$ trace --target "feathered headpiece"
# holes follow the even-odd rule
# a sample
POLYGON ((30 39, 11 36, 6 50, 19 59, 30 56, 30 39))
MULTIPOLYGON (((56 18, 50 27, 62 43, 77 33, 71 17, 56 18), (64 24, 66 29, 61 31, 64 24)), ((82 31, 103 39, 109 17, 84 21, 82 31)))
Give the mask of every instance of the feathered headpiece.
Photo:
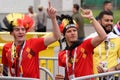
POLYGON ((118 22, 117 23, 113 28, 116 34, 120 36, 120 21, 118 22))
POLYGON ((32 27, 34 22, 32 18, 27 15, 19 13, 11 13, 6 16, 5 17, 3 20, 4 23, 7 29, 3 28, 4 30, 9 31, 13 31, 13 27, 22 26, 24 26, 27 31, 32 27))
POLYGON ((65 35, 66 30, 71 27, 73 27, 77 28, 78 26, 76 22, 75 23, 75 19, 74 21, 71 16, 67 15, 63 15, 63 13, 61 16, 57 16, 57 19, 61 33, 63 33, 65 35))

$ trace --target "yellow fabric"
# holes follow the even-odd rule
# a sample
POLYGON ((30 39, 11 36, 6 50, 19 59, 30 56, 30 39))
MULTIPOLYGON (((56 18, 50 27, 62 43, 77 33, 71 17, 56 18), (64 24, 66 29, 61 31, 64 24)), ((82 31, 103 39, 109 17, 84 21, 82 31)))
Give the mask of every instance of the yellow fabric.
POLYGON ((103 61, 107 61, 108 63, 108 68, 110 68, 114 66, 118 63, 117 59, 118 59, 119 56, 120 58, 120 38, 111 38, 110 41, 110 48, 108 52, 108 59, 106 59, 106 56, 105 45, 103 41, 100 45, 101 46, 96 47, 94 50, 93 60, 94 68, 94 72, 96 75, 97 71, 97 67, 96 69, 97 65, 99 65, 100 62, 100 57, 98 56, 100 56, 98 51, 100 50, 98 49, 101 49, 102 59, 101 60, 103 61), (100 47, 102 48, 99 48, 100 47))
POLYGON ((19 17, 20 19, 25 17, 24 16, 24 15, 20 13, 12 13, 6 16, 10 24, 11 21, 14 21, 14 23, 12 24, 17 25, 16 22, 16 21, 19 17))
MULTIPOLYGON (((64 27, 66 27, 66 25, 70 24, 69 21, 70 23, 69 19, 65 19, 67 18, 63 19, 62 23, 64 23, 64 27)), ((73 22, 76 26, 77 24, 75 20, 74 19, 73 22)))
POLYGON ((67 19, 63 19, 62 23, 64 23, 64 28, 69 22, 69 20, 67 19))

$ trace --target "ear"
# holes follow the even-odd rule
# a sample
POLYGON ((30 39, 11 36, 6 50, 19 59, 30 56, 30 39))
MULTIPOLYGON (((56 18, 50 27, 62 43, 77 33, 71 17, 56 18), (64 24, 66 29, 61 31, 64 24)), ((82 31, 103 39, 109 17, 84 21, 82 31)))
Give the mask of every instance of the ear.
POLYGON ((9 32, 11 33, 9 34, 13 36, 13 32, 9 32))

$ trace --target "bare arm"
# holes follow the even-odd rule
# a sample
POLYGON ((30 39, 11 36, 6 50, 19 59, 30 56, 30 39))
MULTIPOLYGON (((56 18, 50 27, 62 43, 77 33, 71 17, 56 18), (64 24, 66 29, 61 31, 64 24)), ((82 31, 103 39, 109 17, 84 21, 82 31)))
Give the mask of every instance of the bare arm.
POLYGON ((82 12, 83 12, 82 16, 89 19, 92 24, 93 25, 95 29, 98 34, 99 35, 95 37, 91 40, 93 41, 91 42, 94 47, 98 46, 103 40, 104 42, 104 40, 107 36, 107 35, 102 27, 98 22, 93 16, 93 15, 92 11, 87 9, 88 10, 85 10, 81 8, 82 12))
POLYGON ((116 71, 120 70, 120 63, 118 64, 117 65, 113 67, 108 69, 108 72, 115 71, 116 71))
POLYGON ((98 22, 98 21, 95 20, 97 19, 93 18, 93 22, 92 23, 95 29, 98 34, 98 36, 94 37, 92 40, 92 45, 95 47, 99 45, 100 43, 106 39, 107 35, 102 27, 98 22))
POLYGON ((61 35, 58 24, 57 25, 56 14, 56 9, 51 6, 50 1, 49 3, 49 8, 47 9, 48 15, 49 15, 52 22, 52 29, 53 27, 52 31, 53 29, 53 34, 50 36, 45 38, 44 41, 44 42, 46 46, 60 39, 61 35))

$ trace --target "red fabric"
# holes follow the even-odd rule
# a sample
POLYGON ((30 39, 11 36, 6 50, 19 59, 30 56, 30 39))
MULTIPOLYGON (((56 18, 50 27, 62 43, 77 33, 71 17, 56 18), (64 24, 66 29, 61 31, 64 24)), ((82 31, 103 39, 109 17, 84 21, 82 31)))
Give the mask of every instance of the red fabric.
POLYGON ((63 30, 65 26, 64 27, 64 23, 61 23, 59 26, 60 32, 63 33, 63 30))
POLYGON ((18 26, 24 26, 26 30, 27 29, 28 30, 29 29, 33 26, 34 22, 32 18, 27 15, 24 15, 24 17, 20 19, 18 17, 17 22, 18 26))
MULTIPOLYGON (((39 75, 40 72, 39 71, 39 59, 38 61, 39 54, 38 56, 39 51, 46 49, 46 46, 44 44, 44 39, 42 38, 35 38, 33 39, 34 38, 27 40, 26 43, 25 47, 22 54, 22 60, 21 65, 23 70, 23 74, 22 76, 24 77, 37 78, 41 77, 39 75)), ((12 43, 10 43, 6 44, 3 48, 2 57, 2 63, 7 66, 9 66, 10 70, 11 69, 13 62, 12 64, 11 57, 11 49, 12 43)), ((19 71, 16 73, 18 73, 18 77, 20 73, 20 68, 19 70, 18 68, 19 71)))
MULTIPOLYGON (((92 46, 91 41, 93 39, 87 39, 89 40, 85 40, 82 44, 77 47, 77 53, 76 57, 77 55, 76 59, 74 73, 75 77, 78 77, 88 75, 93 74, 93 56, 92 58, 93 54, 93 51, 94 47, 92 46)), ((66 51, 65 50, 61 52, 60 52, 58 56, 58 60, 59 66, 62 66, 66 68, 67 71, 66 64, 66 51)), ((72 64, 68 63, 69 67, 69 71, 66 72, 66 75, 71 75, 72 73, 72 64)), ((74 53, 74 49, 72 52, 72 56, 74 53)), ((69 52, 68 50, 68 54, 69 56, 69 52)), ((68 79, 68 76, 67 77, 68 79)))

